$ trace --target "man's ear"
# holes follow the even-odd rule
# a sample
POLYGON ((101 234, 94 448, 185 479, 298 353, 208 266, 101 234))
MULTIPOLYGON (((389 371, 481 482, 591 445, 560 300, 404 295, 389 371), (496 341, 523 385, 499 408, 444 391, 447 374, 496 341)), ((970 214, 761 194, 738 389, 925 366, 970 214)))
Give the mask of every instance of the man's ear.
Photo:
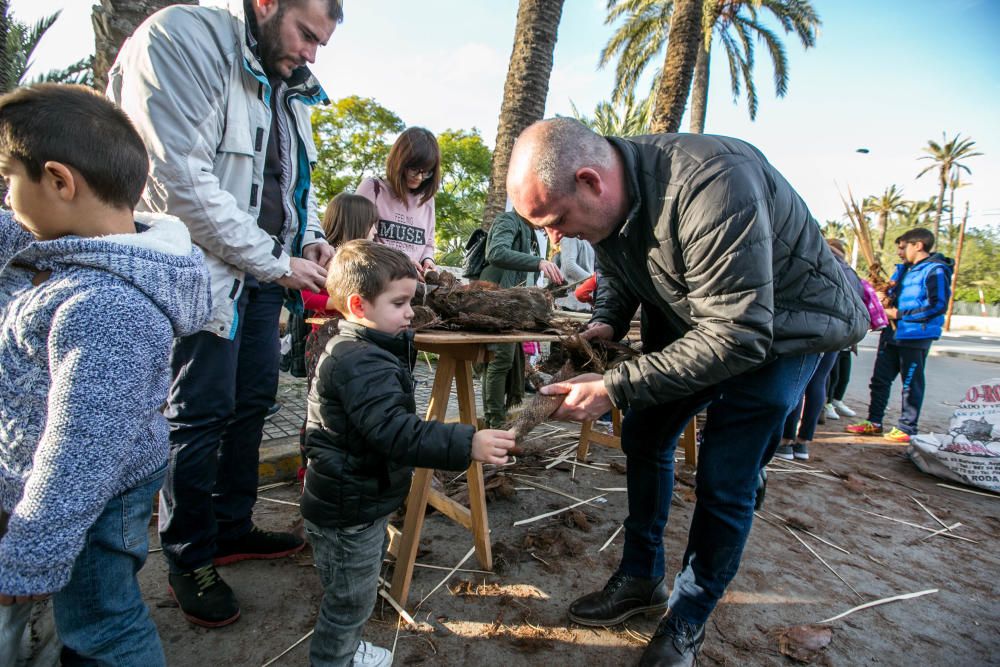
POLYGON ((600 175, 597 171, 589 167, 583 167, 578 169, 575 175, 575 180, 577 184, 587 187, 594 195, 599 195, 603 192, 604 184, 600 175))
POLYGON ((253 0, 252 4, 258 23, 265 22, 275 15, 278 9, 280 0, 253 0))
POLYGON ((366 305, 365 301, 360 294, 355 293, 348 296, 346 303, 347 310, 352 316, 361 319, 366 319, 365 315, 366 305))
POLYGON ((76 196, 79 185, 77 181, 77 176, 70 167, 63 163, 54 161, 48 161, 43 165, 42 176, 42 182, 60 199, 67 202, 72 200, 76 196))

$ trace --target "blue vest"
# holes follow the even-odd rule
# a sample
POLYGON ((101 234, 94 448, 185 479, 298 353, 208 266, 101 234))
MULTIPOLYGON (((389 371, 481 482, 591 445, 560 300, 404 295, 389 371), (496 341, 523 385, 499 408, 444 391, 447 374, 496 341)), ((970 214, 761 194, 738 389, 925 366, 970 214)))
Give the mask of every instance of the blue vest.
POLYGON ((952 272, 952 261, 939 253, 935 253, 927 258, 911 266, 897 264, 893 277, 897 284, 893 291, 896 297, 896 306, 902 314, 897 323, 894 339, 902 340, 939 339, 941 334, 950 291, 950 283, 952 272), (929 288, 938 296, 932 305, 928 295, 929 288), (911 314, 906 311, 920 311, 911 314))

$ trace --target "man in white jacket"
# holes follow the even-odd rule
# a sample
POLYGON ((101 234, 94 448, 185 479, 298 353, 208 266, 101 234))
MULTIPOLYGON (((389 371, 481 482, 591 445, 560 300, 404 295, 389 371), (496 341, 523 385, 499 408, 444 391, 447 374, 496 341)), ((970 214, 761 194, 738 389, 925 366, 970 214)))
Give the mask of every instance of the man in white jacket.
POLYGON ((300 307, 299 289, 324 290, 326 264, 333 255, 317 221, 309 174, 316 157, 308 108, 328 98, 307 67, 343 18, 339 0, 230 0, 228 6, 171 6, 153 15, 125 43, 109 75, 108 95, 130 115, 146 144, 152 162, 147 186, 138 208, 174 214, 186 223, 193 239, 204 251, 212 282, 212 317, 201 332, 175 340, 171 362, 173 375, 166 412, 171 431, 171 455, 160 504, 160 535, 169 570, 169 587, 189 622, 216 628, 236 621, 241 613, 234 593, 218 574, 214 566, 247 559, 282 557, 302 549, 303 540, 290 534, 260 531, 251 520, 258 479, 258 454, 265 414, 275 397, 278 373, 278 320, 286 288, 300 307))

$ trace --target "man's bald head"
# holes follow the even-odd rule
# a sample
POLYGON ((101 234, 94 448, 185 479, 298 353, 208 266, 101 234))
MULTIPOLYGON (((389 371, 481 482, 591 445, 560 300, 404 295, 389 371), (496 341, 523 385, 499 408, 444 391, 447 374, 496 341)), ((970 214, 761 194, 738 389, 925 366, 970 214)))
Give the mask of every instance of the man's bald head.
POLYGON ((508 191, 515 191, 526 176, 534 177, 552 195, 563 195, 572 192, 575 187, 575 175, 580 168, 589 167, 599 171, 610 170, 614 163, 614 150, 608 141, 575 119, 567 118, 555 118, 535 122, 524 130, 514 145, 508 172, 508 191))

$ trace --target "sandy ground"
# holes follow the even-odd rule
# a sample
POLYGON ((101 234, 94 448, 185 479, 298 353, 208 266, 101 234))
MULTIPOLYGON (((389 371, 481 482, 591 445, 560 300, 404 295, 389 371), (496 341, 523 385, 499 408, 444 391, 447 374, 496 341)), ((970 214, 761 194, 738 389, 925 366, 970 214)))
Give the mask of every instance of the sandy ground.
MULTIPOLYGON (((809 465, 824 477, 793 465, 777 464, 771 476, 763 520, 756 520, 739 572, 710 621, 700 664, 781 665, 793 662, 781 654, 778 633, 783 627, 817 622, 871 600, 936 588, 935 594, 864 610, 831 624, 832 640, 812 661, 824 665, 1000 665, 1000 555, 1000 501, 941 488, 904 458, 905 447, 842 434, 843 421, 821 426, 809 465), (869 511, 935 529, 939 525, 913 501, 915 497, 947 524, 962 523, 953 533, 978 543, 931 535, 926 531, 863 513, 869 511), (791 534, 777 517, 785 518, 850 553, 844 553, 798 530, 798 535, 848 583, 842 581, 791 534)), ((381 599, 365 631, 365 639, 396 650, 396 665, 634 665, 657 619, 641 617, 605 630, 569 624, 565 609, 575 597, 602 587, 621 556, 621 533, 601 551, 626 514, 626 494, 611 490, 604 501, 518 528, 513 522, 566 506, 574 501, 510 478, 489 505, 496 573, 459 572, 414 610, 415 605, 447 574, 442 570, 417 568, 407 607, 420 625, 417 629, 398 628, 398 616, 381 599)), ((154 553, 140 576, 171 665, 260 666, 297 642, 312 628, 321 593, 309 550, 281 561, 240 563, 221 569, 242 602, 242 620, 227 628, 210 631, 188 625, 168 597, 164 561, 154 553)), ((500 474, 538 475, 532 479, 581 499, 598 495, 596 488, 624 488, 624 476, 613 469, 624 462, 619 451, 593 446, 589 461, 606 469, 558 467, 547 471, 537 457, 526 457, 500 474)), ((471 535, 436 512, 426 522, 418 562, 451 569, 471 547, 471 535)), ((693 475, 679 463, 679 480, 665 539, 670 577, 678 570, 693 507, 693 475)), ((260 500, 256 520, 267 529, 288 529, 299 519, 295 505, 260 500)), ((535 442, 539 449, 571 441, 572 425, 547 424, 538 430, 551 434, 535 442)), ((949 412, 948 401, 930 397, 924 424, 943 426, 949 412)), ((863 406, 868 363, 857 364, 849 402, 863 406)), ((308 639, 277 661, 276 665, 308 665, 308 639)), ((294 504, 295 488, 288 486, 263 492, 262 497, 294 504)), ((981 371, 1000 374, 994 365, 981 371)), ((474 557, 464 567, 478 568, 474 557)))

